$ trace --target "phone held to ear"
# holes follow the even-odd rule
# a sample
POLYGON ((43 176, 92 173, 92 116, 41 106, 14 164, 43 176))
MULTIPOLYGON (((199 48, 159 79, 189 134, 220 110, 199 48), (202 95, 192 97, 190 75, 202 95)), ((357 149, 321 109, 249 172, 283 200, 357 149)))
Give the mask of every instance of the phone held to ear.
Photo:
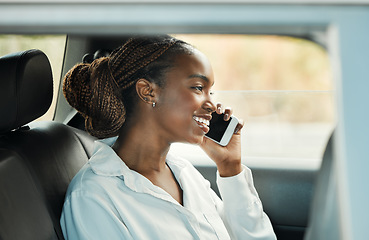
POLYGON ((210 130, 209 131, 205 136, 222 146, 226 146, 229 142, 234 133, 236 127, 238 123, 239 123, 237 118, 233 116, 227 121, 224 120, 224 114, 218 114, 215 112, 212 113, 212 118, 209 125, 210 130))

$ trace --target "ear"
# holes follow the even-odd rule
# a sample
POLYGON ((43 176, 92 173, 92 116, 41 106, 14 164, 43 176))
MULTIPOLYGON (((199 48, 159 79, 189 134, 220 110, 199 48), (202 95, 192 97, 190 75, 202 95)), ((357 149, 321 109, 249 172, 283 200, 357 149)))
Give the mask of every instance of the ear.
POLYGON ((156 102, 157 88, 158 88, 156 84, 148 81, 149 80, 143 79, 139 79, 136 83, 136 90, 138 95, 141 100, 147 103, 151 103, 156 102))

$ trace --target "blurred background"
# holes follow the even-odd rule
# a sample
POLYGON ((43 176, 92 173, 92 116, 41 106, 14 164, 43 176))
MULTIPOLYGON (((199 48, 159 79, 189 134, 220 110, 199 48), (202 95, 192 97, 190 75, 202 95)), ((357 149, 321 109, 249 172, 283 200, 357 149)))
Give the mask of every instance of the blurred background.
MULTIPOLYGON (((333 102, 334 90, 332 84, 332 77, 329 56, 325 49, 319 45, 308 40, 284 36, 193 34, 173 34, 178 38, 190 43, 207 55, 212 64, 215 75, 214 100, 234 108, 234 115, 245 121, 245 126, 242 132, 243 145, 242 150, 243 161, 250 164, 259 158, 263 158, 263 163, 268 158, 272 162, 285 161, 289 159, 295 164, 302 164, 306 161, 314 161, 319 164, 327 140, 335 125, 335 116, 333 102)), ((66 39, 66 35, 0 35, 0 55, 32 48, 42 49, 51 61, 54 77, 54 99, 51 109, 39 120, 49 120, 53 118, 60 79, 66 39)), ((198 147, 186 144, 174 144, 171 149, 178 154, 189 156, 196 161, 203 153, 198 147)))
MULTIPOLYGON (((245 162, 251 164, 261 158, 267 163, 290 160, 292 164, 304 164, 304 161, 314 161, 319 166, 326 142, 335 125, 335 116, 333 102, 332 76, 328 54, 324 48, 312 41, 284 36, 219 35, 174 35, 192 44, 208 56, 212 64, 215 75, 214 100, 234 108, 234 115, 244 120, 245 126, 242 132, 242 155, 245 162)), ((172 147, 178 152, 193 152, 193 158, 202 153, 191 146, 181 144, 172 147)))

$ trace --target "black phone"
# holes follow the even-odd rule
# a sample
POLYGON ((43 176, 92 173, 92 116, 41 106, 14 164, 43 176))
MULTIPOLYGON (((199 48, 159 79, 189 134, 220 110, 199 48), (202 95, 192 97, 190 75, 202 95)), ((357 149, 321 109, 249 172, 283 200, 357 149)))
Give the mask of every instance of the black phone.
POLYGON ((238 123, 239 123, 237 118, 235 116, 231 116, 229 120, 227 121, 224 120, 224 114, 218 114, 215 112, 212 113, 212 118, 210 121, 209 128, 210 128, 209 132, 205 134, 205 136, 222 146, 226 146, 229 142, 234 133, 236 127, 238 123))

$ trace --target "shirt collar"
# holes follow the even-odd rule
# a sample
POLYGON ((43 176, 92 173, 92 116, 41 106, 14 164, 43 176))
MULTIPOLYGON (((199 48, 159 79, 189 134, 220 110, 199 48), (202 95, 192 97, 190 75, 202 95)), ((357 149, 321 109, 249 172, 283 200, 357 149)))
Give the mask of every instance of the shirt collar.
MULTIPOLYGON (((146 191, 143 189, 152 188, 152 183, 146 178, 140 174, 128 168, 128 167, 115 152, 111 147, 116 141, 117 137, 112 137, 114 138, 109 138, 100 140, 96 140, 94 146, 94 153, 88 162, 92 170, 95 174, 103 176, 118 177, 123 177, 125 185, 135 191, 146 191)), ((182 182, 180 181, 182 169, 186 167, 186 162, 182 159, 174 156, 169 153, 167 156, 166 161, 169 166, 179 182, 182 182)))
POLYGON ((96 140, 94 144, 94 152, 92 156, 89 161, 91 168, 97 175, 108 176, 119 176, 124 174, 124 167, 129 168, 120 159, 111 147, 114 143, 116 141, 116 137, 112 138, 109 138, 101 140, 96 140))

